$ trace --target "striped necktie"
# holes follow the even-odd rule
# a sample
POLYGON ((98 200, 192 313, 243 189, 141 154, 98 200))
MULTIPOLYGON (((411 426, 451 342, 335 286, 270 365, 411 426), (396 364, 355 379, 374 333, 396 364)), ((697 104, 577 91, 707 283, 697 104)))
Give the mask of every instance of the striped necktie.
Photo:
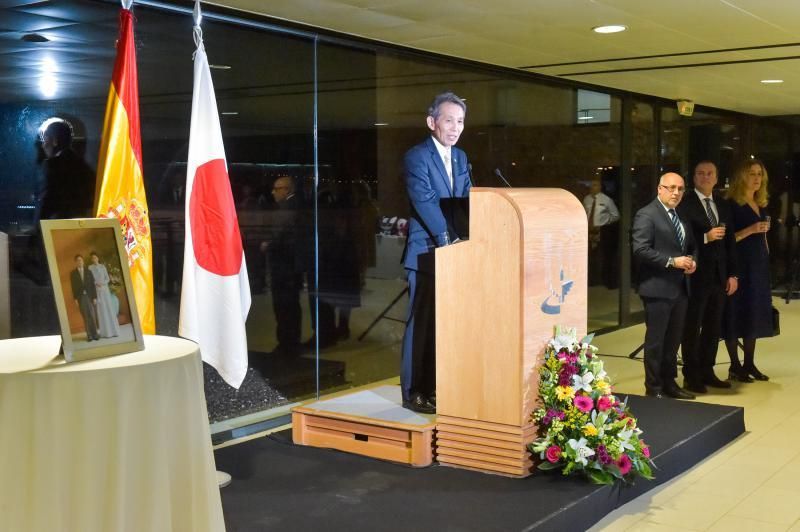
POLYGON ((677 238, 682 250, 684 249, 685 245, 685 239, 682 225, 674 209, 669 209, 669 213, 671 217, 671 219, 677 238))
POLYGON ((706 213, 712 228, 718 226, 718 221, 711 207, 711 198, 706 198, 704 199, 706 206, 706 213))

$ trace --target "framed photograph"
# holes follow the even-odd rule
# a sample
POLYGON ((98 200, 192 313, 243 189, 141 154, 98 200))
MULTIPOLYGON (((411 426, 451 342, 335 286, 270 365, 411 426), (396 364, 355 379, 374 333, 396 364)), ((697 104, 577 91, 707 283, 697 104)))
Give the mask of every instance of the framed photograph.
POLYGON ((83 360, 142 350, 144 345, 140 322, 134 298, 127 257, 118 219, 112 218, 91 219, 41 220, 41 226, 47 260, 59 318, 64 356, 68 362, 83 360))

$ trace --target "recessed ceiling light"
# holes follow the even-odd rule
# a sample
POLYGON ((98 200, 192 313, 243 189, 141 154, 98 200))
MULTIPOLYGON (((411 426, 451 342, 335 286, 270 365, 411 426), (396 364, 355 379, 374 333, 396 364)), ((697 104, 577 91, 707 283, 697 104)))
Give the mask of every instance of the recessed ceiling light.
POLYGON ((626 25, 603 25, 605 26, 600 26, 592 28, 592 31, 603 34, 615 33, 622 32, 628 29, 626 25))
POLYGON ((375 125, 374 126, 380 127, 381 126, 388 126, 389 124, 390 123, 381 122, 377 122, 373 124, 375 125))
POLYGON ((777 84, 782 83, 785 81, 781 79, 765 79, 760 81, 762 82, 760 83, 767 84, 777 84))
POLYGON ((239 112, 233 111, 229 111, 225 112, 221 112, 221 115, 230 116, 235 116, 239 114, 239 112))
POLYGON ((209 68, 213 69, 228 70, 232 68, 230 65, 223 65, 211 64, 210 63, 209 68))

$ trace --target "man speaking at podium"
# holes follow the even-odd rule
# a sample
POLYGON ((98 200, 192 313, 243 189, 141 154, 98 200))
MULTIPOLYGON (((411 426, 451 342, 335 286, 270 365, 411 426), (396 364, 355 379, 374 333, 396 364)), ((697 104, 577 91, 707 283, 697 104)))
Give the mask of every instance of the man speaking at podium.
POLYGON ((405 156, 405 182, 411 206, 407 240, 403 263, 407 272, 409 291, 409 303, 406 326, 402 347, 401 384, 404 407, 420 413, 435 413, 436 406, 435 387, 435 288, 432 261, 434 249, 451 244, 459 239, 453 228, 453 210, 443 210, 440 200, 450 198, 468 198, 470 186, 469 169, 466 154, 455 146, 464 128, 466 106, 463 100, 450 91, 436 96, 428 110, 427 123, 432 135, 422 143, 410 149, 405 156))

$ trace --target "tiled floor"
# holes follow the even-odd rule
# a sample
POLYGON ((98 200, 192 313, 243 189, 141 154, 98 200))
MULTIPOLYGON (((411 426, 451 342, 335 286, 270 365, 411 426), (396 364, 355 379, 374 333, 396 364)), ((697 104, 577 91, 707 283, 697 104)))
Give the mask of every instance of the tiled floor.
MULTIPOLYGON (((745 410, 746 433, 684 474, 618 509, 593 527, 592 531, 685 531, 800 531, 800 348, 800 300, 787 304, 775 298, 774 304, 781 312, 782 334, 778 337, 757 341, 756 365, 771 378, 767 383, 735 384, 733 390, 715 390, 700 396, 698 400, 711 403, 743 406, 745 410)), ((645 327, 638 326, 597 337, 594 342, 605 356, 606 369, 616 382, 615 392, 643 394, 643 372, 641 360, 632 361, 626 356, 642 342, 645 327)), ((727 377, 728 359, 723 343, 719 345, 717 376, 727 377)))

